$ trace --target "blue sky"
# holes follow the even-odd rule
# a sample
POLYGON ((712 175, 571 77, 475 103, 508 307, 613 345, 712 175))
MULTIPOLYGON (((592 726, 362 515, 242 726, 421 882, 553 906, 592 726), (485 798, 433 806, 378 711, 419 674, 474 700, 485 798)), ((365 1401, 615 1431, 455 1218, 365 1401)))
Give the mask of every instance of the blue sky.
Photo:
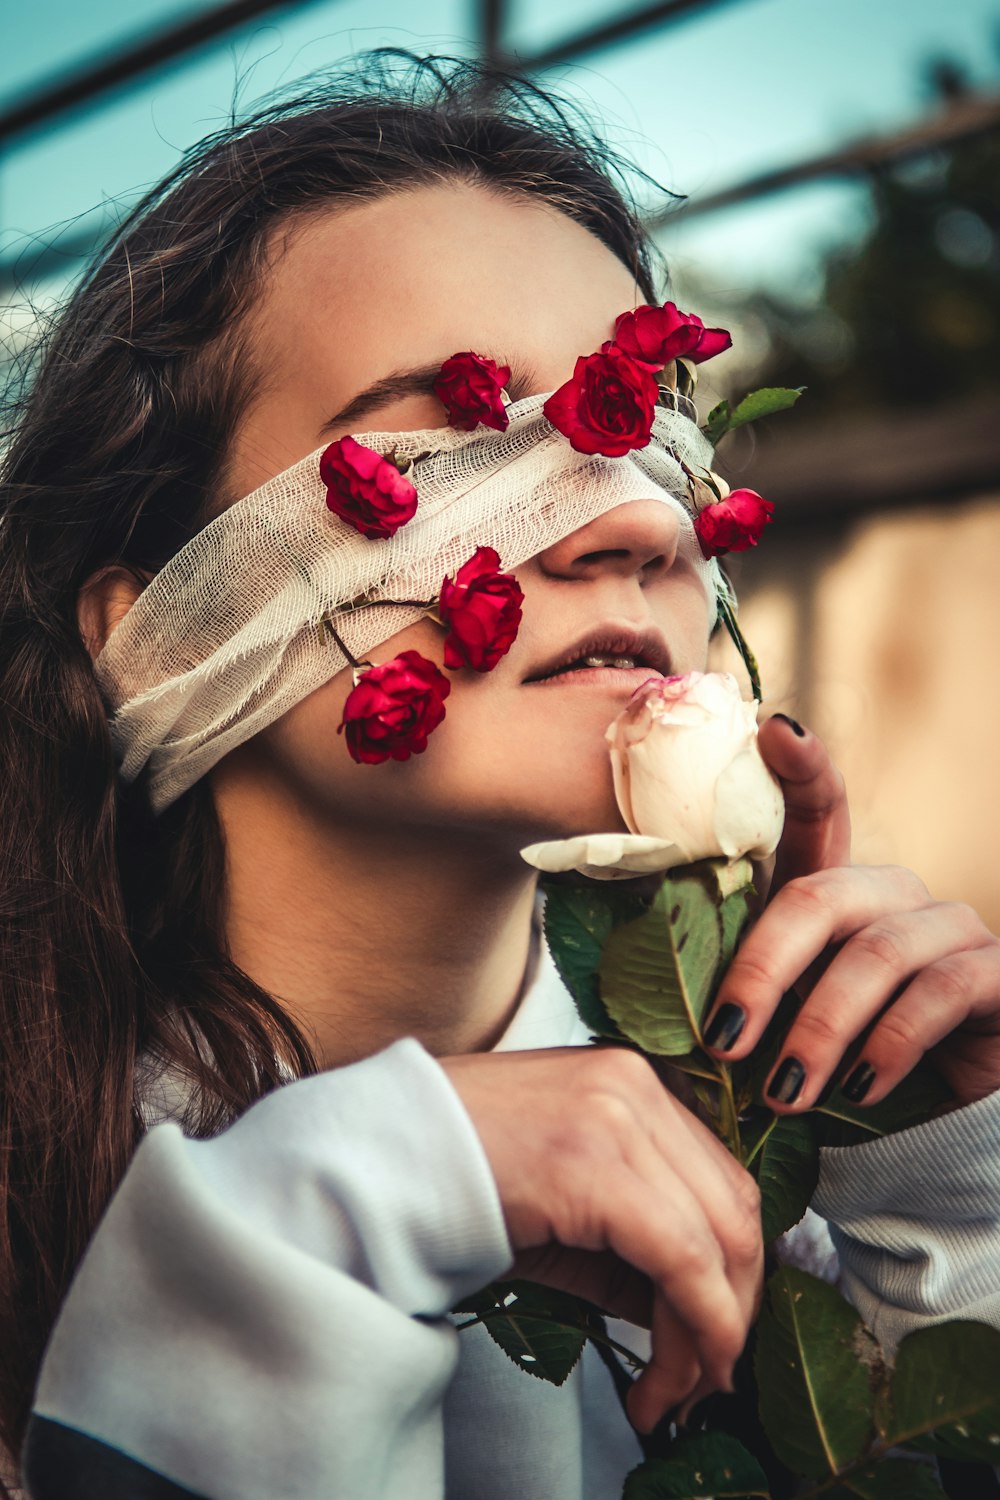
MULTIPOLYGON (((975 82, 1000 84, 1000 2, 994 0, 730 0, 544 79, 589 104, 616 143, 668 186, 694 196, 873 131, 890 131, 919 118, 928 106, 922 70, 928 56, 944 52, 964 63, 975 82)), ((364 48, 389 43, 420 50, 471 51, 473 8, 463 0, 310 0, 239 32, 94 107, 11 144, 0 165, 0 246, 5 259, 89 212, 123 207, 174 163, 180 151, 258 97, 364 48)), ((827 184, 698 221, 666 238, 665 249, 679 269, 705 274, 726 293, 749 294, 758 286, 782 287, 808 298, 821 249, 857 234, 864 223, 865 195, 848 186, 827 184)), ((35 0, 7 8, 0 62, 0 97, 6 104, 56 74, 182 16, 209 8, 208 0, 35 0)), ((629 8, 610 0, 511 0, 508 42, 524 53, 629 8)))

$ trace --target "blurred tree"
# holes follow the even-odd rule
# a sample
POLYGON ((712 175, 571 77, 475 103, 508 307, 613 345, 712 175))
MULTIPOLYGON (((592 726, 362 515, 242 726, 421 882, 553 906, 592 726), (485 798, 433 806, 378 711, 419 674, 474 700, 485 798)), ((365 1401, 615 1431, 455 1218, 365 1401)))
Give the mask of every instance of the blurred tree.
MULTIPOLYGON (((873 224, 863 244, 834 252, 826 262, 821 293, 813 307, 796 306, 770 296, 755 303, 772 343, 763 374, 768 383, 809 386, 811 396, 822 396, 827 409, 930 404, 999 383, 1000 366, 1000 132, 990 132, 872 175, 873 224)), ((963 96, 969 86, 961 69, 949 59, 937 59, 928 66, 929 93, 944 106, 963 96)))

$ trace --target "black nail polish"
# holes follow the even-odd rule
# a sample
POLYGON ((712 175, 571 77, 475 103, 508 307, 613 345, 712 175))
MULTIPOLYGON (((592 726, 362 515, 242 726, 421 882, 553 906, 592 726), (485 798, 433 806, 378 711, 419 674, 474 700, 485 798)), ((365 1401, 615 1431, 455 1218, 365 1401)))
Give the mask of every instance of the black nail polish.
POLYGON ((841 1087, 842 1094, 852 1103, 860 1103, 868 1093, 876 1076, 875 1070, 868 1062, 861 1062, 851 1073, 841 1087))
POLYGON ((724 1051, 729 1050, 735 1043, 742 1032, 746 1021, 746 1013, 740 1006, 730 1003, 725 1003, 717 1009, 703 1035, 703 1040, 706 1046, 724 1051))
POLYGON ((789 715, 782 713, 775 713, 772 717, 780 720, 788 724, 795 734, 799 737, 805 737, 806 732, 801 724, 789 715))
POLYGON ((792 1104, 799 1095, 806 1076, 806 1070, 799 1060, 791 1056, 785 1058, 779 1066, 766 1090, 767 1096, 782 1104, 792 1104))

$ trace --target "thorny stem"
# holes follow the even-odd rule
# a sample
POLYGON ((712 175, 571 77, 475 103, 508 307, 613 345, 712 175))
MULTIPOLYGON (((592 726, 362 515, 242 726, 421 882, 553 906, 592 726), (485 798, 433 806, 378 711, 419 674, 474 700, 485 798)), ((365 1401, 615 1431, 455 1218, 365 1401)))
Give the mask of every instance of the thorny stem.
POLYGON ((721 593, 718 597, 718 607, 720 616, 748 671, 754 698, 759 704, 762 700, 762 693, 759 667, 755 657, 741 630, 732 607, 721 593))
MULTIPOLYGON (((371 668, 373 664, 367 660, 359 661, 354 657, 333 625, 331 617, 331 611, 327 611, 318 623, 321 644, 324 630, 331 635, 353 670, 355 687, 363 670, 371 668)), ((406 606, 423 608, 434 622, 440 626, 445 625, 433 607, 438 601, 392 600, 366 600, 362 602, 355 602, 345 607, 348 611, 362 608, 374 603, 406 606)))
POLYGON ((355 688, 363 671, 372 668, 373 664, 369 661, 356 659, 334 627, 328 613, 320 620, 320 630, 325 629, 331 635, 353 670, 353 679, 355 688))
POLYGON ((437 597, 427 600, 403 600, 372 598, 367 595, 363 595, 342 605, 336 606, 336 613, 350 613, 377 605, 382 605, 419 608, 429 611, 438 603, 437 597))

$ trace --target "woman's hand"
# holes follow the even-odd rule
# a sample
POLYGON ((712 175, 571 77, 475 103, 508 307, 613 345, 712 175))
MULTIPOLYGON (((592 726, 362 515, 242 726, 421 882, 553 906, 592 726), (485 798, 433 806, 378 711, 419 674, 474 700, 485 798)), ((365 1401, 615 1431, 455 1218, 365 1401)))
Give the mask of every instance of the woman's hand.
POLYGON ((759 1302, 763 1259, 757 1184, 706 1128, 666 1091, 648 1063, 634 1052, 616 1046, 468 1055, 441 1061, 480 1135, 496 1181, 516 1259, 511 1273, 582 1296, 615 1315, 652 1327, 652 1359, 629 1394, 629 1415, 639 1430, 649 1430, 677 1403, 691 1404, 713 1389, 730 1388, 733 1365, 742 1350, 759 1302))
POLYGON ((877 1104, 928 1053, 961 1105, 1000 1088, 1000 943, 968 905, 934 901, 918 877, 900 867, 849 867, 849 819, 843 783, 820 740, 779 716, 762 725, 759 746, 786 791, 787 822, 777 854, 768 905, 741 947, 724 980, 704 1035, 712 1051, 730 1061, 752 1052, 785 992, 794 987, 805 1001, 787 1035, 764 1092, 777 1112, 810 1109, 831 1080, 839 1079, 844 1094, 855 1103, 877 1104))

